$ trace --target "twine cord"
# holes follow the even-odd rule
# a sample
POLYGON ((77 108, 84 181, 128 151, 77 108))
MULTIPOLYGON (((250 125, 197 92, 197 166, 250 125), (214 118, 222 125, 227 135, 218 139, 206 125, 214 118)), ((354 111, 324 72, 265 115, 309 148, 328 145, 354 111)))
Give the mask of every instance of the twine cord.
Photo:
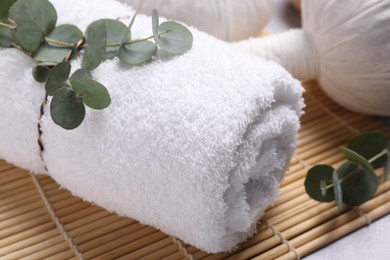
POLYGON ((175 237, 172 236, 172 239, 174 243, 178 246, 180 251, 184 254, 185 258, 185 259, 194 260, 194 259, 193 255, 189 253, 186 247, 184 247, 182 241, 181 241, 175 237))
MULTIPOLYGON (((45 96, 40 107, 40 115, 39 115, 37 127, 38 131, 38 135, 37 140, 39 147, 39 151, 40 157, 44 165, 43 166, 46 171, 48 171, 48 169, 44 159, 44 155, 45 148, 43 143, 42 134, 43 136, 42 125, 42 121, 47 105, 48 99, 48 95, 49 94, 45 93, 45 96)), ((85 38, 83 38, 76 43, 68 53, 66 56, 63 60, 64 61, 70 61, 81 49, 85 43, 86 42, 85 38)))
POLYGON ((54 221, 57 228, 60 232, 63 237, 68 244, 70 248, 73 252, 80 260, 84 259, 83 255, 81 254, 71 238, 68 234, 63 225, 60 221, 58 217, 56 215, 42 187, 37 178, 33 173, 29 173, 35 186, 37 189, 42 200, 50 215, 52 220, 54 221))
POLYGON ((298 250, 294 248, 292 244, 286 239, 284 235, 280 232, 271 224, 266 220, 261 220, 266 226, 268 228, 272 231, 274 236, 278 236, 280 239, 282 243, 286 245, 289 251, 289 252, 293 252, 295 255, 297 260, 300 260, 301 258, 301 256, 298 250))

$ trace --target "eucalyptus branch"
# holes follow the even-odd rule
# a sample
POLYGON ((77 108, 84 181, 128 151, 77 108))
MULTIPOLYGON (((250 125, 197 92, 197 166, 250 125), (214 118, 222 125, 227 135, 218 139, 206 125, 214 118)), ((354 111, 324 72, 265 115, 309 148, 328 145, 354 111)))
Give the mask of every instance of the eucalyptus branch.
POLYGON ((384 181, 390 174, 390 142, 386 136, 378 132, 367 132, 356 136, 351 139, 345 147, 341 147, 341 150, 348 160, 341 165, 338 169, 334 169, 331 165, 322 164, 314 166, 309 170, 305 182, 305 188, 309 196, 315 200, 322 202, 330 202, 336 200, 338 207, 343 203, 352 206, 359 206, 372 198, 377 190, 379 185, 379 178, 375 170, 383 167, 384 171, 383 173, 384 181), (333 188, 335 192, 326 192, 333 188), (334 178, 334 174, 342 178, 334 178))
POLYGON ((51 117, 56 124, 68 130, 78 127, 85 118, 85 106, 95 109, 104 109, 110 105, 111 99, 108 91, 105 86, 94 80, 90 72, 98 67, 103 61, 116 57, 123 63, 134 66, 151 61, 159 49, 174 55, 183 54, 192 48, 193 38, 192 33, 183 25, 173 21, 159 23, 157 11, 153 11, 151 26, 154 35, 143 39, 130 40, 131 29, 135 19, 135 14, 128 26, 118 20, 106 19, 100 19, 89 24, 84 34, 76 25, 66 24, 56 26, 57 20, 57 13, 54 6, 47 0, 34 1, 8 0, 0 0, 8 10, 1 10, 8 14, 8 21, 0 20, 0 28, 9 28, 0 32, 0 45, 5 48, 14 47, 39 63, 32 69, 32 75, 37 82, 44 83, 47 96, 52 96, 50 111, 51 117), (81 69, 71 73, 71 61, 83 48, 81 69), (129 52, 120 46, 129 45, 136 43, 141 43, 129 52), (17 27, 19 32, 10 34, 8 29, 16 29, 17 27), (171 38, 164 35, 170 33, 171 38), (154 38, 155 42, 147 41, 154 38), (39 23, 35 22, 39 19, 39 23))

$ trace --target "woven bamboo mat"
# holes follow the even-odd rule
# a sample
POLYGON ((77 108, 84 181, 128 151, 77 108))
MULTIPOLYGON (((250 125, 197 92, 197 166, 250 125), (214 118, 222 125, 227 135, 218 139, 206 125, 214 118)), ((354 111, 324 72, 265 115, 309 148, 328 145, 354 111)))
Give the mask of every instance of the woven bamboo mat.
POLYGON ((390 212, 390 182, 381 185, 376 197, 359 208, 336 208, 334 203, 320 204, 308 198, 305 193, 303 183, 308 167, 318 163, 328 163, 337 166, 344 160, 339 150, 339 146, 344 144, 357 132, 369 130, 381 130, 390 136, 390 132, 385 130, 379 122, 369 117, 348 112, 332 102, 314 83, 308 83, 306 87, 305 99, 307 104, 306 113, 302 119, 302 127, 299 134, 299 145, 281 189, 281 195, 274 205, 268 209, 265 215, 258 225, 259 232, 234 252, 212 255, 202 252, 151 227, 142 225, 131 219, 119 217, 73 196, 66 190, 61 189, 51 178, 44 176, 35 177, 0 160, 0 259, 90 259, 94 258, 105 259, 246 259, 252 258, 259 259, 295 259, 308 254, 320 248, 390 212))

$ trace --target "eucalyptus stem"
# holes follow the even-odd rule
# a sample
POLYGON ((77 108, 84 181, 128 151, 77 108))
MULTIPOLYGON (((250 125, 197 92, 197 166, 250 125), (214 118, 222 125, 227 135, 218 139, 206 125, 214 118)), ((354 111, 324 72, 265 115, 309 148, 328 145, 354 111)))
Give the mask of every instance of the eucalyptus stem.
POLYGON ((5 27, 11 29, 16 29, 16 25, 7 24, 7 23, 0 22, 0 26, 5 27))
MULTIPOLYGON (((349 178, 355 174, 359 169, 359 167, 356 168, 356 169, 351 172, 347 175, 340 179, 340 183, 341 183, 345 180, 349 178)), ((332 188, 334 185, 334 183, 328 185, 327 184, 326 189, 332 188)))
MULTIPOLYGON (((123 43, 123 46, 124 45, 128 45, 137 43, 146 41, 154 38, 153 34, 152 36, 150 36, 146 38, 136 40, 123 43)), ((122 43, 120 44, 113 44, 105 45, 108 47, 120 47, 122 44, 122 43)), ((162 32, 157 35, 160 36, 165 34, 171 31, 168 30, 163 32, 162 32)))
POLYGON ((386 149, 384 149, 384 150, 367 161, 370 163, 371 163, 378 159, 384 155, 387 154, 388 150, 386 149))
POLYGON ((45 40, 46 42, 58 45, 62 47, 68 47, 70 48, 74 46, 74 42, 72 45, 72 43, 68 43, 56 40, 46 37, 45 36, 45 40))

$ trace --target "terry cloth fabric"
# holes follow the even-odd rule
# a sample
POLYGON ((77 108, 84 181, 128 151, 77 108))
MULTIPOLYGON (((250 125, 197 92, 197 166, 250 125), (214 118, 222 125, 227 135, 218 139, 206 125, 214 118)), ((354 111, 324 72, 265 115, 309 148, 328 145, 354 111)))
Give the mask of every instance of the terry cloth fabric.
MULTIPOLYGON (((45 151, 43 155, 48 172, 44 170, 37 142, 37 126, 40 105, 45 93, 43 85, 35 82, 30 74, 35 63, 28 57, 14 49, 0 49, 0 158, 36 173, 47 173, 61 185, 80 197, 121 215, 131 217, 150 225, 208 252, 216 252, 230 250, 255 232, 255 225, 265 209, 276 197, 279 185, 296 145, 297 131, 303 103, 301 94, 303 90, 299 82, 277 64, 239 51, 230 45, 191 28, 194 38, 193 49, 183 55, 171 57, 162 54, 154 61, 139 67, 127 67, 117 59, 106 61, 93 72, 94 78, 107 86, 112 98, 112 105, 107 109, 99 111, 87 109, 87 116, 81 126, 71 131, 64 130, 52 122, 48 105, 42 124, 45 151)), ((100 18, 114 18, 134 15, 132 9, 112 0, 51 0, 57 10, 59 19, 58 24, 72 23, 84 30, 89 23, 100 18)), ((133 39, 152 35, 150 18, 139 14, 133 27, 133 39)), ((73 70, 80 67, 80 59, 73 62, 73 70)))

